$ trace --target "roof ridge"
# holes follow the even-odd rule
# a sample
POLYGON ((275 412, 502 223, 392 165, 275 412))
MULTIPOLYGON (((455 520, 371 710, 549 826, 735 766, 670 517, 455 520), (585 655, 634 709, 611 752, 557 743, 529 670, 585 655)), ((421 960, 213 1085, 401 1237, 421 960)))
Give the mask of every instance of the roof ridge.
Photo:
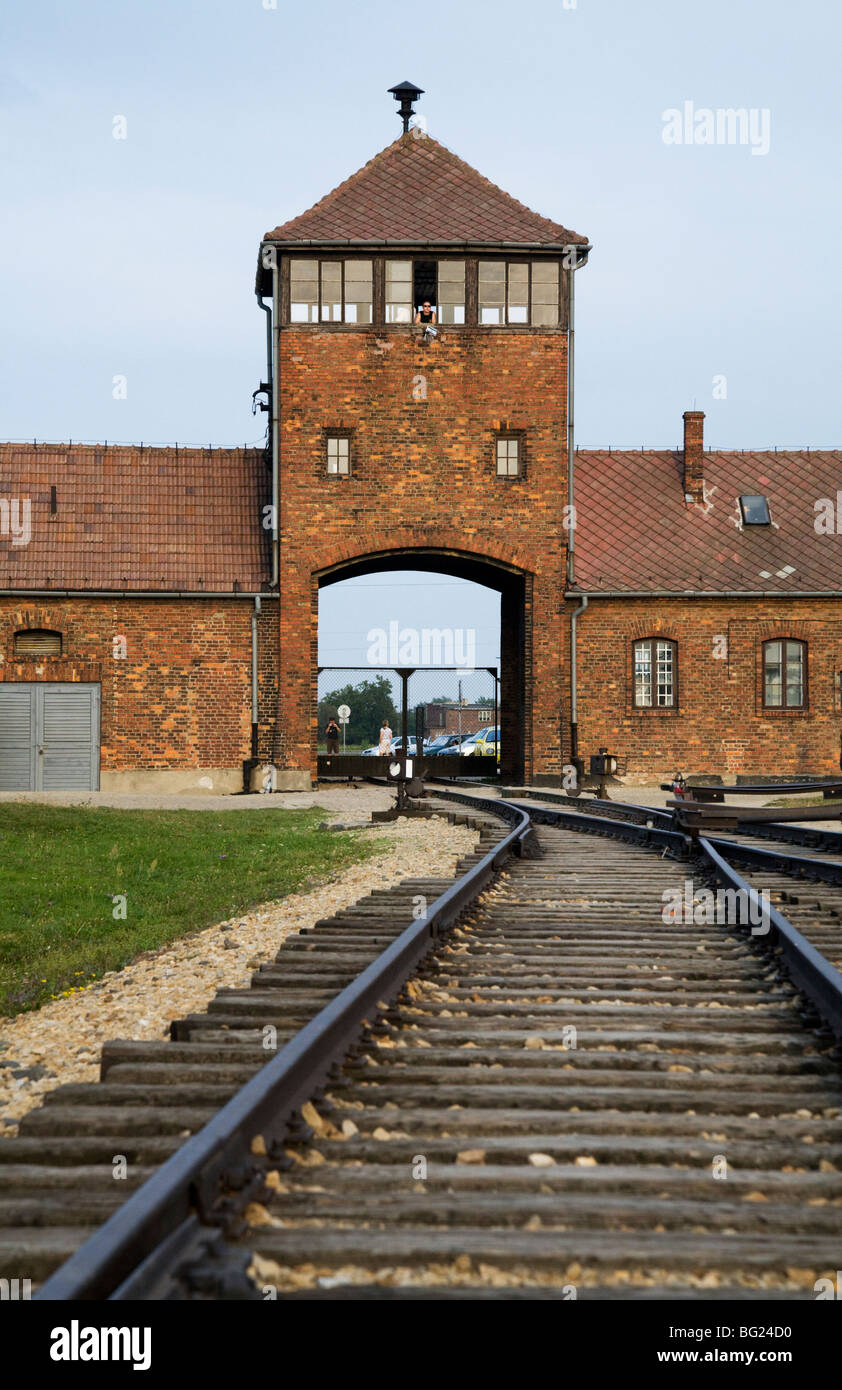
POLYGON ((562 241, 587 246, 588 239, 534 210, 490 179, 435 138, 416 128, 400 136, 313 204, 265 233, 264 240, 377 242, 393 240, 433 242, 443 239, 442 209, 454 219, 453 240, 469 243, 562 241), (420 211, 421 224, 405 216, 413 206, 420 211), (344 210, 347 226, 337 227, 337 212, 344 210), (390 235, 388 221, 393 217, 396 224, 394 235, 390 235), (425 187, 424 168, 429 169, 429 187, 425 187), (423 218, 431 220, 428 229, 423 227, 423 218))

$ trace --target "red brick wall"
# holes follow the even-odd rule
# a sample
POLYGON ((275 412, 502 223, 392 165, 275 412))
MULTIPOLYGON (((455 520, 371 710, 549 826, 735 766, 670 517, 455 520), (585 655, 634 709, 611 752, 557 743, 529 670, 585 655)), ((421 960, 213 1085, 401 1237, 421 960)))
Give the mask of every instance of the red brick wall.
POLYGON ((603 744, 620 757, 620 768, 639 779, 660 780, 676 771, 717 773, 730 777, 740 773, 839 773, 842 724, 837 674, 842 668, 842 604, 827 600, 593 600, 578 622, 580 752, 586 759, 603 744), (678 642, 678 702, 675 710, 633 709, 632 643, 650 635, 678 642), (794 638, 808 643, 807 707, 803 710, 766 710, 762 703, 762 642, 779 637, 794 638), (714 638, 727 638, 727 656, 713 656, 723 644, 714 638))
MULTIPOLYGON (((532 708, 526 708, 526 770, 560 771, 561 654, 558 633, 564 557, 566 342, 565 333, 442 328, 435 344, 423 345, 412 330, 335 331, 294 327, 280 333, 281 449, 281 668, 283 675, 276 757, 284 769, 314 769, 318 572, 375 553, 417 548, 442 551, 442 571, 449 569, 445 552, 509 566, 524 576, 532 605, 526 621, 525 668, 535 678, 532 708), (515 481, 497 477, 494 449, 496 429, 525 430, 526 476, 515 481), (332 429, 352 432, 352 477, 326 475, 324 433, 332 429)), ((451 625, 444 609, 439 625, 451 625)))
MULTIPOLYGON (((216 768, 236 768, 251 752, 251 603, 246 600, 42 599, 30 601, 0 597, 0 681, 101 681, 101 765, 104 770, 216 768), (13 637, 16 630, 37 627, 62 632, 62 657, 16 660, 13 654, 13 637), (126 637, 126 658, 114 659, 114 637, 126 637)), ((261 684, 264 690, 260 712, 263 757, 268 754, 275 715, 273 690, 277 677, 277 605, 265 602, 260 624, 261 684)))

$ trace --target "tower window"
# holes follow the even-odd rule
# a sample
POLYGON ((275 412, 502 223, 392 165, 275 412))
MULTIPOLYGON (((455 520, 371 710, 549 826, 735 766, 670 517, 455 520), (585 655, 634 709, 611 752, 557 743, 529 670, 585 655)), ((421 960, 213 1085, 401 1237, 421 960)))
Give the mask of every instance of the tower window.
POLYGON ((412 271, 412 262, 407 260, 386 260, 385 301, 386 323, 411 323, 412 319, 413 278, 412 271))
POLYGON ((333 475, 350 475, 350 438, 346 435, 328 435, 326 439, 326 453, 327 473, 333 475))
POLYGON ((763 643, 763 654, 764 706, 768 708, 803 708, 805 704, 807 657, 806 643, 794 640, 774 640, 763 643))
POLYGON ((19 631, 14 635, 13 650, 15 656, 29 657, 34 656, 62 656, 62 634, 56 631, 30 629, 19 631))
POLYGON ((647 639, 633 644, 634 706, 640 708, 674 708, 676 703, 676 673, 677 669, 676 644, 669 640, 647 639))
POLYGON ((429 303, 440 324, 465 324, 465 261, 387 260, 385 280, 385 311, 386 323, 410 324, 414 321, 415 314, 425 303, 429 303))
POLYGON ((767 497, 760 495, 741 495, 739 499, 743 525, 769 525, 771 520, 767 497))
POLYGON ((438 310, 439 322, 443 324, 465 324, 465 262, 444 260, 438 262, 438 310))
POLYGON ((509 477, 520 476, 522 471, 522 442, 520 436, 502 435, 496 438, 496 469, 498 476, 509 477))
POLYGON ((488 326, 503 325, 524 325, 557 327, 559 320, 559 269, 557 261, 530 262, 480 261, 478 287, 479 324, 488 326))
POLYGON ((368 324, 372 323, 372 260, 320 260, 292 259, 290 263, 290 322, 336 322, 368 324))

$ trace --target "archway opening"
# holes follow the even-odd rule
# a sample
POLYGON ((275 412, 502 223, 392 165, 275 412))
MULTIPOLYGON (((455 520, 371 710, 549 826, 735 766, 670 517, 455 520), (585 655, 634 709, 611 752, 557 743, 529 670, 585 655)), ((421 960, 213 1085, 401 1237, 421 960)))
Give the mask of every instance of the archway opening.
POLYGON ((316 576, 318 591, 318 678, 316 691, 318 738, 324 742, 324 725, 334 705, 345 704, 352 712, 342 731, 348 747, 359 754, 380 703, 387 718, 400 711, 400 668, 413 670, 407 689, 413 735, 416 709, 422 705, 427 739, 484 734, 491 752, 491 729, 499 728, 500 776, 505 781, 521 782, 526 772, 529 716, 526 689, 527 575, 497 562, 460 553, 420 550, 369 555, 334 567, 316 576), (354 719, 353 699, 363 718, 354 719))

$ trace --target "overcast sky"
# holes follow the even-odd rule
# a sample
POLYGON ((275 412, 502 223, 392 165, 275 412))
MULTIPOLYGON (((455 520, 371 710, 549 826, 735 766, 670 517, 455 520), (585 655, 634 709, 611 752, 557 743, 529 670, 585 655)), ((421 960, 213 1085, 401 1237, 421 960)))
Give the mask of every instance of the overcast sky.
MULTIPOLYGON (((400 133, 388 87, 406 78, 427 89, 420 107, 430 133, 530 207, 589 237, 596 248, 577 280, 577 439, 582 446, 676 446, 684 408, 705 409, 707 442, 719 447, 838 446, 840 438, 840 10, 835 0, 532 0, 515 7, 501 0, 298 4, 269 0, 5 0, 0 28, 0 151, 4 215, 0 229, 0 437, 230 444, 260 441, 264 418, 251 416, 250 399, 264 369, 264 320, 252 296, 255 260, 261 233, 312 204, 400 133), (754 145, 665 143, 665 112, 688 104, 695 124, 706 109, 745 108, 756 115, 754 145), (116 375, 126 376, 126 400, 111 395, 116 375)), ((422 576, 435 610, 444 597, 451 625, 496 621, 497 596, 479 607, 468 589, 431 590, 444 579, 422 576)), ((335 587, 323 625, 339 631, 321 660, 342 660, 360 600, 335 587)), ((393 590, 395 607, 418 613, 418 592, 393 590)))

